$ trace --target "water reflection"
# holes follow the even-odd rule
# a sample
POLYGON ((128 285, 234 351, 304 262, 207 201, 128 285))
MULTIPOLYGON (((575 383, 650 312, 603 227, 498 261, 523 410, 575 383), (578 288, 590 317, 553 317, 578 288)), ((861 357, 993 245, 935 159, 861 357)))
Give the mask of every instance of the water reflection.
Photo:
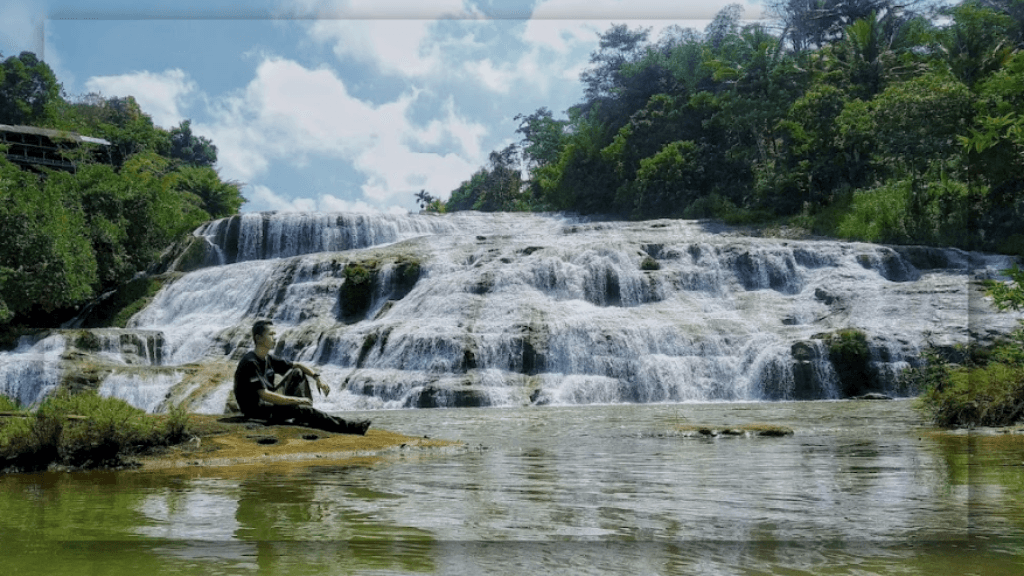
POLYGON ((285 474, 256 470, 247 475, 195 477, 117 472, 0 476, 0 535, 6 566, 17 573, 99 572, 113 574, 215 573, 230 574, 539 574, 697 573, 716 574, 1018 574, 1024 569, 1024 437, 931 435, 908 404, 796 403, 763 405, 705 405, 384 412, 374 414, 381 427, 416 434, 443 432, 479 448, 454 457, 413 458, 365 467, 323 467, 285 474), (798 430, 792 438, 691 440, 670 433, 677 423, 783 423, 798 430))

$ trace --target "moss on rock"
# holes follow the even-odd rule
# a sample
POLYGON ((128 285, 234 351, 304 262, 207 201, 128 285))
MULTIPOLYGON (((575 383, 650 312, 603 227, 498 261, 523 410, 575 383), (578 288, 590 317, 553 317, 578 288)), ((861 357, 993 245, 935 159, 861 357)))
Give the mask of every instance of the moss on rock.
POLYGON ((855 329, 845 329, 825 335, 824 339, 829 351, 829 358, 837 374, 844 397, 864 395, 873 387, 874 380, 870 368, 870 351, 868 346, 866 334, 862 331, 855 329))

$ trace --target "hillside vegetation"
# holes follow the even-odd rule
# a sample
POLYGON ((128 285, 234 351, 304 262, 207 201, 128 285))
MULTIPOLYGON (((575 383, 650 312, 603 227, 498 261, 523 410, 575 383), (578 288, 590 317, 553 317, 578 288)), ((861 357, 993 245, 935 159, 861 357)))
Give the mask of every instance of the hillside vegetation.
POLYGON ((600 45, 581 77, 585 98, 559 119, 547 107, 517 116, 519 141, 490 154, 489 162, 442 200, 423 190, 416 196, 425 210, 562 210, 638 219, 669 217, 717 217, 732 223, 785 222, 820 235, 887 243, 915 243, 1024 254, 1024 96, 1024 0, 970 0, 938 9, 935 2, 880 0, 770 0, 774 23, 741 24, 739 4, 724 8, 703 32, 673 26, 654 40, 647 29, 615 25, 600 35, 600 45))
POLYGON ((105 98, 95 93, 71 99, 64 94, 51 69, 32 53, 24 52, 0 62, 0 124, 62 130, 108 141, 111 145, 87 144, 65 147, 64 156, 76 164, 73 172, 13 164, 0 152, 0 227, 5 233, 0 248, 0 344, 8 344, 21 327, 53 327, 70 318, 86 302, 125 283, 153 263, 173 241, 207 220, 237 213, 244 200, 240 193, 241 183, 222 180, 214 168, 218 153, 212 141, 193 134, 188 120, 167 131, 155 125, 133 98, 105 98))

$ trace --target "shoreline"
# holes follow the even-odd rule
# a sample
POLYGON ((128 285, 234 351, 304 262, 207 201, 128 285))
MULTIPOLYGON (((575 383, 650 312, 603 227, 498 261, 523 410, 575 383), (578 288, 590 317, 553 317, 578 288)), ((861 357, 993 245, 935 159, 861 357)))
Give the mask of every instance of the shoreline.
POLYGON ((183 443, 133 457, 139 464, 134 470, 140 472, 209 470, 260 473, 283 468, 292 469, 313 466, 372 465, 383 461, 417 455, 449 455, 466 452, 466 444, 456 441, 410 436, 390 431, 370 428, 365 435, 339 434, 312 428, 287 425, 269 425, 222 416, 192 415, 190 419, 191 438, 183 443))

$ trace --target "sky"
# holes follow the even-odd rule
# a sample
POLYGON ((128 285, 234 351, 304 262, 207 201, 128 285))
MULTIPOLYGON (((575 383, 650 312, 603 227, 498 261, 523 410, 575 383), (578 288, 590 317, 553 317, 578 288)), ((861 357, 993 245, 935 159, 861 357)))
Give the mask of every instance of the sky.
POLYGON ((5 57, 33 51, 52 68, 69 99, 95 92, 107 97, 132 95, 158 126, 168 129, 190 119, 194 133, 210 138, 218 149, 217 169, 222 178, 243 182, 244 211, 345 211, 402 213, 418 210, 414 196, 420 189, 442 199, 486 163, 489 153, 519 140, 515 116, 546 107, 559 119, 584 96, 579 77, 598 45, 599 34, 616 24, 650 28, 652 41, 670 24, 702 30, 716 13, 730 3, 742 4, 745 20, 761 18, 761 0, 539 0, 253 0, 243 3, 218 0, 159 2, 147 0, 5 0, 0 8, 0 53, 5 57))

